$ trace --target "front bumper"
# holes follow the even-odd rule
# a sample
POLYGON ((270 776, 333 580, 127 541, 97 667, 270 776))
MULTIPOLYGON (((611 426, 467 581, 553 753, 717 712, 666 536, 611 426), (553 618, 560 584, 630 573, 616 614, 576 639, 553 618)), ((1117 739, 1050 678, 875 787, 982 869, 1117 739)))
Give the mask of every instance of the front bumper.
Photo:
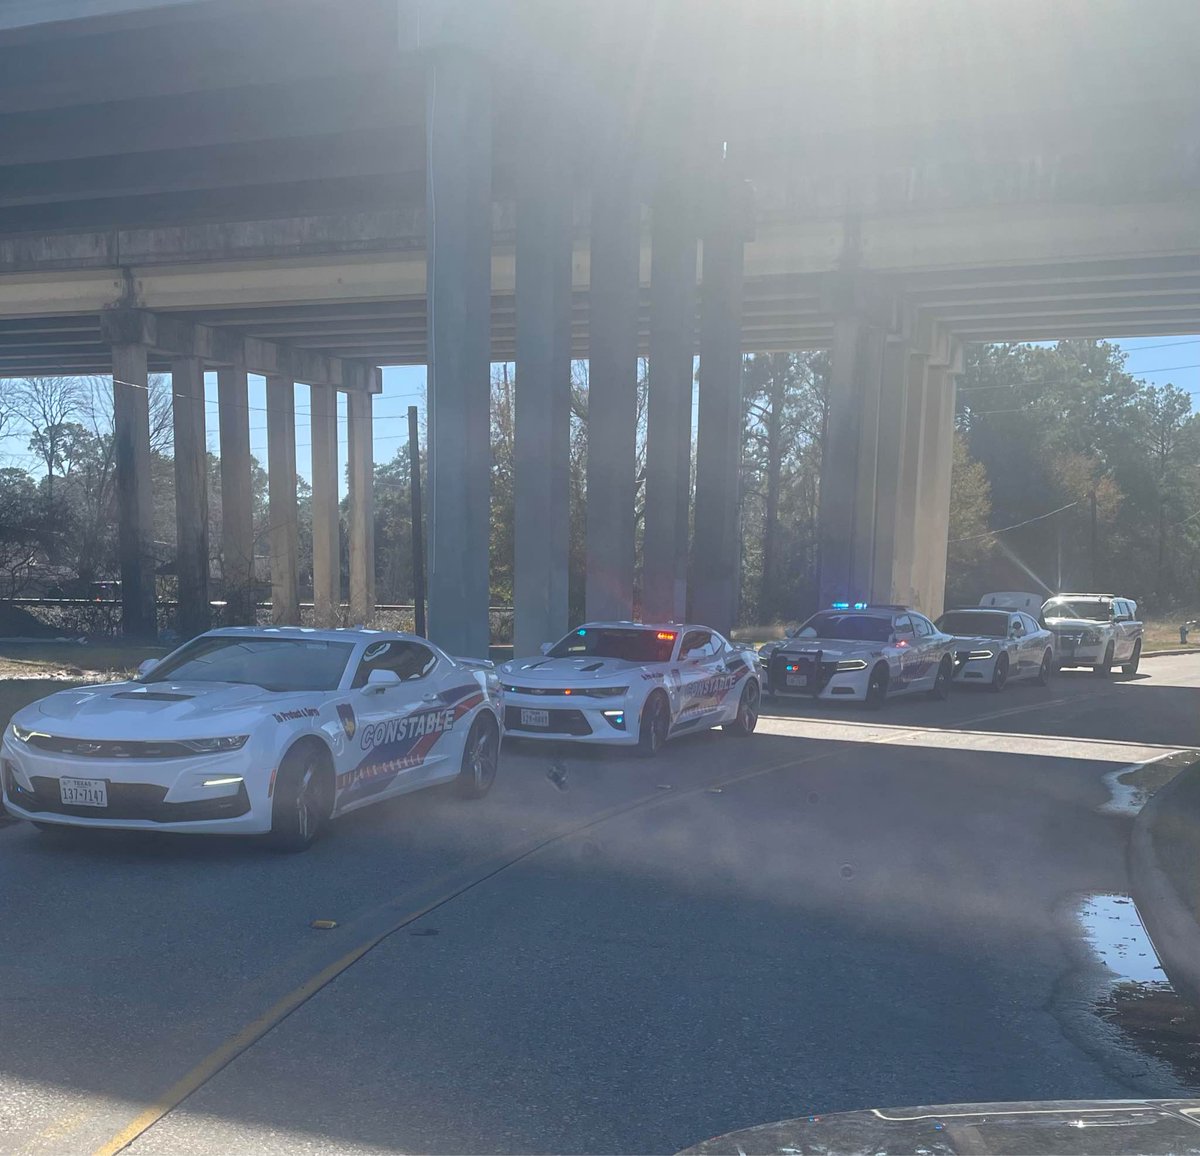
POLYGON ((1089 666, 1102 665, 1107 644, 1103 641, 1095 644, 1079 644, 1075 645, 1059 643, 1055 647, 1055 662, 1059 667, 1089 666))
POLYGON ((861 701, 866 699, 869 684, 870 666, 860 670, 840 672, 836 670, 837 662, 824 661, 805 663, 782 656, 774 657, 764 665, 760 660, 760 674, 765 692, 772 695, 802 699, 861 701), (794 679, 805 678, 804 686, 789 684, 789 675, 794 679), (787 666, 795 666, 796 670, 788 671, 787 666))
POLYGON ((573 698, 526 695, 505 691, 504 734, 513 738, 572 742, 606 745, 635 745, 638 741, 639 712, 629 710, 627 702, 619 699, 592 700, 583 695, 573 698))
POLYGON ((993 680, 997 659, 996 655, 985 659, 976 659, 960 658, 956 655, 954 662, 953 678, 955 682, 968 683, 989 684, 993 680))
POLYGON ((0 781, 5 806, 12 814, 30 820, 80 827, 134 830, 167 830, 185 833, 265 833, 271 828, 271 801, 269 797, 269 771, 250 775, 243 751, 226 755, 164 760, 116 759, 84 759, 30 749, 16 750, 14 741, 7 736, 0 752, 0 781), (67 805, 61 799, 61 778, 102 779, 106 784, 106 806, 67 805), (226 778, 237 781, 206 787, 205 780, 226 778))

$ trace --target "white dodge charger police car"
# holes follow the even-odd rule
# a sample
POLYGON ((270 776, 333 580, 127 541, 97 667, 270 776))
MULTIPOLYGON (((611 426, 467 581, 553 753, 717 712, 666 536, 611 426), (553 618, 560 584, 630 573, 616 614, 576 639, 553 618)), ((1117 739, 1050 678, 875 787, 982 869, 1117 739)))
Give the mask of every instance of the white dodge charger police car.
POLYGON ((306 848, 333 817, 381 800, 451 779, 468 798, 484 795, 495 779, 502 728, 502 693, 491 663, 452 658, 423 638, 400 633, 282 627, 219 629, 194 638, 160 661, 144 663, 136 680, 60 691, 17 712, 4 734, 0 755, 5 806, 44 830, 65 826, 163 830, 188 833, 265 834, 285 850, 306 848))
POLYGON ((749 736, 757 724, 761 694, 754 650, 731 643, 713 629, 697 625, 594 622, 578 627, 537 657, 517 659, 500 667, 504 693, 506 733, 512 737, 637 746, 643 755, 656 755, 668 739, 717 726, 737 736, 749 736))
POLYGON ((937 700, 947 697, 953 678, 953 639, 937 630, 928 618, 903 606, 840 603, 811 617, 780 642, 765 644, 758 653, 767 693, 825 700, 860 701, 877 710, 892 695, 925 691, 937 700))
POLYGON ((942 633, 953 636, 954 648, 954 676, 956 681, 984 685, 999 692, 1012 680, 1029 679, 1046 686, 1054 669, 1054 636, 1025 611, 981 606, 947 611, 935 623, 942 633))

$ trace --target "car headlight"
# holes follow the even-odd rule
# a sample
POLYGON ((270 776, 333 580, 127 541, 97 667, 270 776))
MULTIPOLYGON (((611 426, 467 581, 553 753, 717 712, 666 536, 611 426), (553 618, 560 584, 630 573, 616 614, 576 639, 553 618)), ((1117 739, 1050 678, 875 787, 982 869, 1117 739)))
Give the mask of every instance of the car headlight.
POLYGON ((866 669, 867 665, 865 661, 858 659, 852 659, 850 660, 843 660, 838 662, 836 668, 836 672, 845 672, 856 671, 866 669))
POLYGON ((616 686, 610 687, 591 688, 581 692, 591 697, 600 698, 612 698, 624 696, 628 693, 629 686, 616 686))
POLYGON ((968 660, 986 660, 995 657, 994 652, 990 650, 975 650, 968 653, 968 660))
POLYGON ((29 728, 24 728, 13 722, 10 727, 12 736, 19 742, 24 743, 28 743, 38 732, 29 728))
POLYGON ((249 735, 232 736, 187 740, 182 740, 180 744, 200 753, 224 753, 239 750, 248 742, 249 735))
POLYGON ((1081 644, 1088 645, 1093 645, 1099 643, 1101 639, 1099 632, 1092 630, 1085 630, 1080 637, 1081 644))

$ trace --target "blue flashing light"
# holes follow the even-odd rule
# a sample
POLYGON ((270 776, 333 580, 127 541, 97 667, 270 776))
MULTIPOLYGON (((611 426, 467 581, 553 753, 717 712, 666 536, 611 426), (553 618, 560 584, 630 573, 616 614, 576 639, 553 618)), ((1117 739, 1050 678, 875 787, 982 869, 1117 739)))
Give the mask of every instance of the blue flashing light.
POLYGON ((586 629, 578 629, 576 632, 578 636, 586 636, 586 629))
POLYGON ((853 608, 856 610, 865 610, 869 607, 867 602, 855 602, 853 608))
POLYGON ((850 609, 850 602, 835 602, 831 604, 832 609, 839 610, 846 610, 850 609))

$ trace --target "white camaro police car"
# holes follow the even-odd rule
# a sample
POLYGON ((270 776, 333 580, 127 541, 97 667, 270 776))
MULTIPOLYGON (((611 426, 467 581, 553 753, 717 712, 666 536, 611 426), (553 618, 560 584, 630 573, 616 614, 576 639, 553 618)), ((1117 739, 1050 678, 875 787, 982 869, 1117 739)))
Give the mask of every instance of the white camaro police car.
POLYGON ((637 746, 644 755, 655 755, 670 738, 718 726, 740 737, 752 733, 759 717, 760 688, 754 651, 732 643, 710 628, 692 625, 601 622, 582 625, 535 658, 517 659, 500 667, 505 701, 505 730, 512 737, 637 746))
POLYGON ((1046 687, 1054 668, 1054 637, 1025 611, 981 606, 948 611, 938 619, 936 625, 945 634, 954 636, 954 679, 963 683, 974 682, 999 692, 1013 679, 1031 679, 1046 687))
POLYGON ((435 783, 453 779, 468 798, 484 795, 495 779, 502 728, 502 693, 491 663, 452 658, 424 639, 398 632, 280 628, 222 628, 194 638, 160 661, 144 663, 136 680, 60 691, 19 711, 8 726, 0 750, 4 803, 11 812, 45 829, 66 826, 164 830, 187 833, 266 834, 283 849, 304 849, 334 816, 435 783))
POLYGON ((923 691, 940 700, 947 696, 953 679, 953 639, 938 631, 927 617, 902 606, 839 603, 814 615, 780 642, 765 644, 758 652, 766 693, 814 699, 860 701, 870 708, 879 708, 892 695, 923 691))

